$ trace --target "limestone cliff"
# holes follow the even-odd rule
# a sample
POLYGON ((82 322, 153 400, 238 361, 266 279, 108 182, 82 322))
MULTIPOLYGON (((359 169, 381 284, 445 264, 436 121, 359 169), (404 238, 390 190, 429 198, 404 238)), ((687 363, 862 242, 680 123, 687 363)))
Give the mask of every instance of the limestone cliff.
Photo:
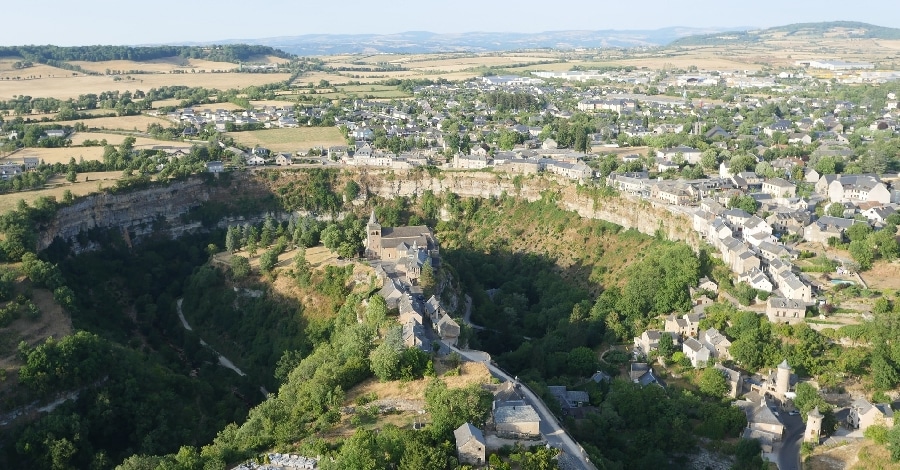
MULTIPOLYGON (((344 173, 341 178, 354 178, 368 193, 387 198, 420 195, 429 190, 436 194, 451 192, 463 197, 491 198, 507 195, 534 201, 550 193, 562 207, 587 218, 604 220, 651 235, 660 231, 670 239, 683 241, 696 248, 700 244, 688 214, 680 209, 624 196, 594 197, 587 191, 579 190, 575 183, 552 175, 516 177, 488 172, 442 172, 433 176, 423 172, 397 172, 386 170, 363 169, 344 173)), ((79 239, 79 234, 95 229, 109 229, 121 231, 135 242, 157 230, 164 230, 174 237, 203 228, 200 222, 185 221, 184 215, 206 203, 228 201, 240 196, 247 198, 261 198, 272 194, 272 188, 266 188, 259 177, 250 172, 231 175, 232 181, 225 184, 208 184, 208 178, 196 177, 162 186, 119 194, 100 193, 82 198, 72 205, 60 209, 53 220, 40 228, 37 248, 41 250, 49 246, 57 236, 71 243, 79 239)), ((242 218, 228 217, 217 221, 219 225, 246 221, 242 218)), ((76 251, 91 249, 76 244, 76 251)))
POLYGON ((360 176, 361 183, 370 193, 387 198, 402 196, 418 196, 429 190, 436 194, 451 192, 463 197, 476 197, 487 198, 507 195, 519 197, 532 201, 540 199, 544 193, 549 192, 555 196, 561 207, 574 212, 585 218, 604 220, 620 225, 627 229, 632 228, 644 234, 654 235, 660 230, 668 239, 683 241, 696 249, 699 245, 699 238, 692 228, 690 215, 683 209, 623 195, 593 198, 587 191, 579 191, 576 183, 553 175, 515 177, 511 175, 486 172, 443 172, 433 177, 420 172, 403 174, 390 171, 363 171, 360 176))

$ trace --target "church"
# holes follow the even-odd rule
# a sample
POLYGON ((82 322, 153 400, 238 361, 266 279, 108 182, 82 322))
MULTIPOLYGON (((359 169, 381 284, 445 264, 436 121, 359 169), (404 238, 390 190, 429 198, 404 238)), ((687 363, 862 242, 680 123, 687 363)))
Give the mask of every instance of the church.
POLYGON ((382 227, 377 220, 373 209, 366 227, 367 232, 365 252, 366 258, 370 259, 396 263, 397 269, 403 271, 411 280, 419 278, 422 265, 426 262, 431 262, 431 258, 438 256, 439 247, 432 231, 426 226, 382 227))

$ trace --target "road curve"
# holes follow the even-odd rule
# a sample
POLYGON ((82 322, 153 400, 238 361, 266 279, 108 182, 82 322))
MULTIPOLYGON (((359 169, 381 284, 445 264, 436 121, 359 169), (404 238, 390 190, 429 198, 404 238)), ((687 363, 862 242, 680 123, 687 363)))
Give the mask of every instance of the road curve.
MULTIPOLYGON (((520 384, 520 389, 528 400, 533 406, 541 418, 541 432, 549 444, 560 449, 573 458, 583 470, 596 470, 596 468, 589 460, 579 444, 569 436, 553 414, 540 398, 524 384, 520 384)), ((478 351, 469 351, 461 350, 447 343, 450 349, 470 361, 483 363, 493 375, 511 382, 518 383, 514 378, 490 363, 488 354, 478 351)))

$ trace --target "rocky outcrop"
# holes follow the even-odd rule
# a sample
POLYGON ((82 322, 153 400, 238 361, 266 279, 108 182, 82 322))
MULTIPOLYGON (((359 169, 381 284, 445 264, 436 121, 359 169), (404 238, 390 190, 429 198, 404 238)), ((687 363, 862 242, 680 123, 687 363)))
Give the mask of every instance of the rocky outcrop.
MULTIPOLYGON (((386 170, 362 169, 359 174, 350 173, 343 176, 358 179, 365 192, 387 198, 420 196, 429 190, 435 194, 454 193, 461 197, 486 198, 512 196, 534 201, 546 196, 553 197, 561 207, 587 218, 604 220, 651 235, 661 233, 670 239, 683 241, 696 248, 700 242, 691 227, 690 216, 681 209, 625 196, 594 197, 587 191, 580 191, 575 183, 552 175, 514 177, 510 175, 487 172, 442 172, 433 176, 423 172, 397 172, 386 170)), ((162 231, 174 237, 204 228, 199 222, 188 222, 183 216, 204 203, 227 201, 239 192, 250 192, 261 195, 268 191, 253 174, 233 174, 231 184, 207 184, 206 178, 198 177, 137 191, 115 194, 101 193, 81 198, 74 204, 60 209, 52 221, 39 228, 38 250, 46 249, 57 237, 75 244, 75 252, 91 249, 90 245, 77 243, 80 234, 96 229, 121 231, 130 241, 136 243, 148 235, 162 231)), ((264 215, 258 213, 258 217, 222 219, 218 225, 253 222, 264 215)))
POLYGON ((132 238, 139 238, 152 232, 155 227, 167 226, 174 230, 173 235, 176 236, 193 228, 184 226, 180 219, 183 214, 209 200, 210 188, 200 178, 170 183, 169 185, 116 194, 100 193, 81 198, 72 205, 59 209, 53 220, 41 228, 38 238, 38 250, 48 247, 58 237, 67 241, 75 241, 81 233, 97 229, 127 230, 132 238))
POLYGON ((371 193, 385 198, 420 196, 427 190, 437 194, 451 192, 463 197, 491 198, 506 195, 518 197, 531 201, 538 200, 546 194, 553 196, 563 208, 578 213, 581 217, 612 222, 627 229, 632 228, 644 234, 654 235, 660 232, 669 239, 683 241, 696 249, 699 245, 697 234, 692 229, 690 215, 683 209, 623 195, 595 198, 585 191, 579 192, 575 182, 551 175, 523 177, 487 172, 443 172, 436 176, 429 176, 422 173, 411 173, 405 174, 388 171, 363 171, 360 178, 364 187, 371 193))

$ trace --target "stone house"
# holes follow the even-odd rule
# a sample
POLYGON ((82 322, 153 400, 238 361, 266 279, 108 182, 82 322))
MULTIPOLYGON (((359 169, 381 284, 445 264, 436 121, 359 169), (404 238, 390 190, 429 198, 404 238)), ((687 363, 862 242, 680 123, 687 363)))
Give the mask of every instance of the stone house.
POLYGON ((673 314, 666 317, 664 325, 664 330, 665 332, 677 334, 681 337, 696 337, 698 333, 699 323, 701 319, 700 315, 696 314, 685 314, 680 318, 673 314))
POLYGON ((771 323, 782 323, 795 324, 804 321, 806 308, 806 304, 802 301, 773 296, 767 298, 766 316, 771 323))
POLYGON ((777 178, 771 178, 763 182, 761 189, 763 193, 767 193, 779 198, 783 198, 794 197, 796 193, 796 186, 785 179, 775 177, 777 178))
POLYGON ((689 359, 693 367, 698 368, 703 368, 707 366, 712 356, 710 350, 705 347, 701 342, 694 338, 687 338, 682 345, 682 351, 689 359))
POLYGON ((864 431, 869 427, 873 425, 882 425, 892 429, 894 422, 893 411, 890 405, 886 403, 878 404, 873 404, 864 398, 861 398, 854 401, 850 407, 850 412, 847 418, 847 422, 848 426, 864 431))
POLYGON ((486 462, 486 442, 482 431, 468 422, 463 424, 454 431, 458 459, 461 464, 481 465, 486 462))
POLYGON ((723 335, 715 328, 710 328, 701 332, 700 341, 705 347, 711 351, 713 357, 722 360, 727 360, 731 358, 730 351, 731 341, 723 335))
POLYGON ((522 405, 504 406, 493 409, 493 419, 495 428, 498 435, 517 438, 524 437, 535 437, 540 436, 540 424, 541 420, 538 414, 531 405, 522 405))
POLYGON ((634 338, 634 351, 645 355, 657 349, 660 337, 664 334, 669 334, 673 339, 673 344, 677 344, 679 342, 678 333, 668 332, 661 332, 657 330, 648 330, 643 332, 641 336, 634 338))
POLYGON ((853 225, 856 221, 852 219, 824 216, 806 226, 803 232, 803 238, 810 242, 827 244, 829 238, 835 238, 842 240, 846 229, 853 225))

